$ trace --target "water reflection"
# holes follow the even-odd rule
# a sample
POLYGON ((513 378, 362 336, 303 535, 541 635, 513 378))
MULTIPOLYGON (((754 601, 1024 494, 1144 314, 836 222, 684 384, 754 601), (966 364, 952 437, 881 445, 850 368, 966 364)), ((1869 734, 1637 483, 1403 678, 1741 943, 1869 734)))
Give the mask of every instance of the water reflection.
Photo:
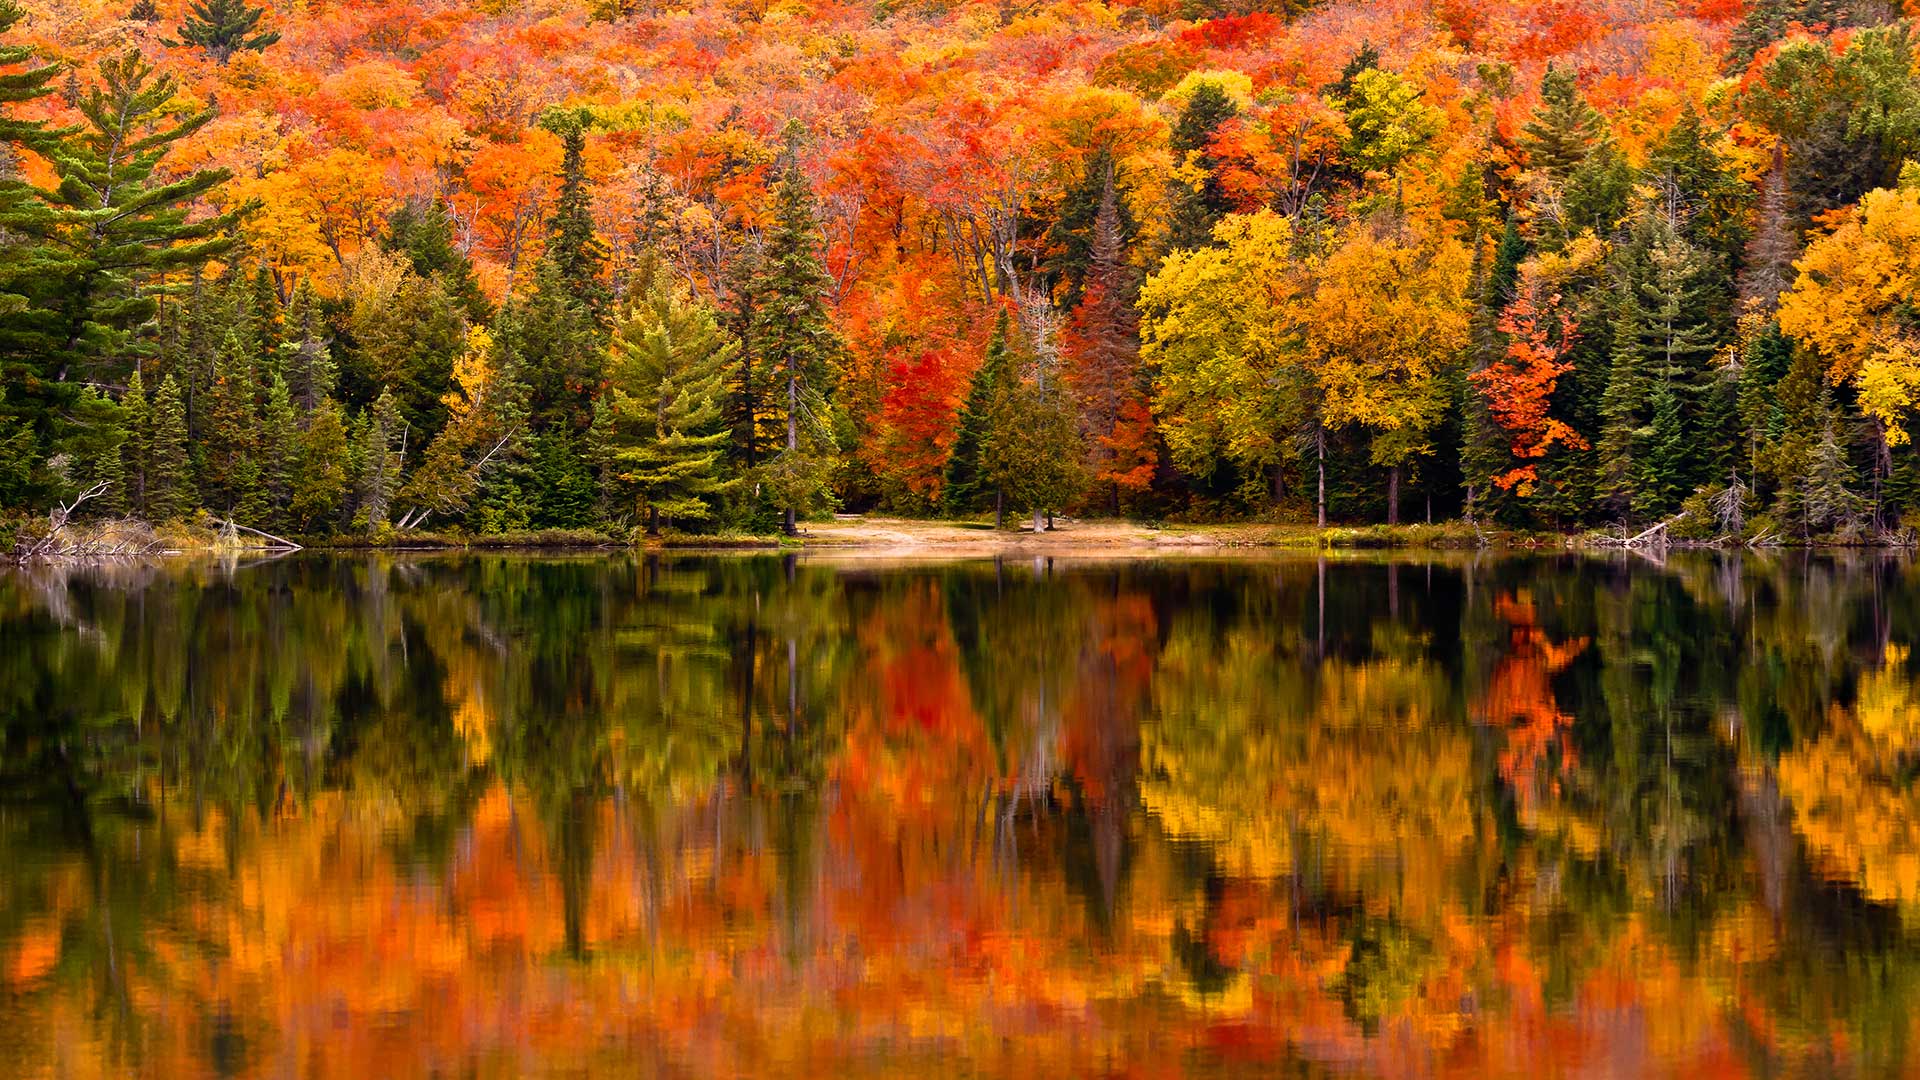
POLYGON ((28 1075, 511 1075, 603 1071, 662 1075, 1723 1074, 1900 1072, 1912 1068, 1920 955, 1920 572, 1902 560, 1747 555, 1644 560, 1472 558, 891 566, 751 559, 295 558, 248 566, 207 563, 0 576, 0 1073, 28 1075))

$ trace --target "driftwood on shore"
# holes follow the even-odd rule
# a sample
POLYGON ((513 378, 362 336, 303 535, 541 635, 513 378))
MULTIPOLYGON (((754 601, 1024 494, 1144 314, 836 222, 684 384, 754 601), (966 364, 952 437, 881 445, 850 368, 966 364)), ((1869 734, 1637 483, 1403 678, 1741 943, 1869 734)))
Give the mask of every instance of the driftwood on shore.
POLYGON ((144 523, 130 519, 115 520, 79 528, 72 527, 72 517, 81 506, 105 493, 110 485, 103 481, 82 491, 70 502, 58 505, 49 513, 47 527, 43 533, 21 537, 9 558, 16 564, 57 561, 96 561, 145 557, 165 553, 167 543, 144 523))
POLYGON ((303 550, 302 545, 286 539, 249 526, 241 525, 229 518, 222 525, 222 532, 226 537, 237 539, 234 534, 238 532, 244 532, 271 541, 279 550, 294 551, 303 550))
POLYGON ((1688 512, 1684 510, 1674 516, 1657 523, 1631 537, 1602 537, 1595 541, 1599 545, 1633 548, 1667 547, 1669 540, 1669 528, 1688 516, 1688 512))

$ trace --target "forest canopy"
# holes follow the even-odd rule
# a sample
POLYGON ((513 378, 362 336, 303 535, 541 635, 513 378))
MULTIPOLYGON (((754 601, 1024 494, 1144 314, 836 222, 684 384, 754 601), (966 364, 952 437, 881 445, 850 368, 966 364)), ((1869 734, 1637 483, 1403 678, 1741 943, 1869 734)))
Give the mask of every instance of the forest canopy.
POLYGON ((1920 161, 1916 28, 1895 5, 1868 2, 1339 0, 1258 10, 1227 0, 994 3, 578 0, 303 3, 0 0, 0 514, 19 520, 93 491, 84 513, 172 521, 204 510, 252 527, 305 536, 417 529, 786 530, 830 509, 948 515, 1065 513, 1364 522, 1429 518, 1566 530, 1683 520, 1706 536, 1874 539, 1915 524, 1920 473, 1909 425, 1920 394, 1920 161))

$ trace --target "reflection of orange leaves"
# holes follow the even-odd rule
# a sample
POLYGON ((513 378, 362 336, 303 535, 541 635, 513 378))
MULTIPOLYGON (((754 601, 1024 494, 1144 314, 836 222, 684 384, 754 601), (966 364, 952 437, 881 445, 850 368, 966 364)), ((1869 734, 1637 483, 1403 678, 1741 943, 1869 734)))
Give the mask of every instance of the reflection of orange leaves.
POLYGON ((60 934, 57 925, 47 923, 32 926, 17 937, 13 954, 7 959, 5 970, 8 983, 16 987, 35 980, 52 970, 60 955, 60 934))
POLYGON ((1500 774, 1512 784, 1525 810, 1539 794, 1536 770, 1556 747, 1565 758, 1571 754, 1564 737, 1574 718, 1559 708, 1551 680, 1568 667, 1590 644, 1586 637, 1555 644, 1538 625, 1531 595, 1523 589, 1495 600, 1495 614, 1510 625, 1508 650, 1492 674, 1477 711, 1482 721, 1507 728, 1507 744, 1500 757, 1500 774))

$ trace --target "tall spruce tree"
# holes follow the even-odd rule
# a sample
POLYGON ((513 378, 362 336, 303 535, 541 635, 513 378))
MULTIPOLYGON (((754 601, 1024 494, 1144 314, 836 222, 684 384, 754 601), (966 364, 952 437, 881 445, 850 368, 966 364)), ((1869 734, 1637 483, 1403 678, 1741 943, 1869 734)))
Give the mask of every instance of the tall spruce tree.
POLYGON ((121 400, 126 437, 122 447, 122 472, 126 486, 126 511, 135 516, 147 516, 147 480, 152 444, 152 410, 150 398, 146 391, 142 371, 137 365, 130 376, 128 387, 121 400))
POLYGON ((403 203, 390 217, 380 245, 387 251, 404 256, 415 273, 423 278, 437 279, 445 292, 461 305, 470 324, 484 324, 491 316, 491 307, 475 275, 472 262, 454 241, 454 221, 446 203, 437 197, 426 201, 411 200, 403 203))
POLYGON ((1560 180, 1568 178, 1607 137, 1606 120, 1581 93, 1574 70, 1551 63, 1541 79, 1539 110, 1524 125, 1520 145, 1526 155, 1528 167, 1560 180))
POLYGON ((197 503, 189 462, 189 445, 185 400, 178 379, 171 373, 163 377, 152 403, 152 433, 146 468, 147 512, 155 521, 168 521, 184 517, 197 503))
POLYGON ((753 336, 759 367, 757 382, 776 391, 768 403, 784 427, 784 442, 776 456, 763 469, 763 482, 783 514, 785 532, 794 534, 799 517, 832 503, 827 482, 836 448, 828 408, 835 375, 844 347, 827 309, 831 281, 820 259, 822 240, 811 192, 797 160, 797 139, 790 133, 786 164, 774 192, 774 213, 757 266, 753 336))
POLYGON ((1009 502, 1032 511, 1034 533, 1042 532, 1046 520, 1076 497, 1084 482, 1084 456, 1073 406, 1057 374, 1048 370, 1043 358, 1036 357, 1029 378, 1010 377, 997 383, 990 413, 989 434, 982 457, 987 477, 1009 502))
POLYGON ((550 115, 547 125, 561 136, 563 153, 559 189, 547 226, 546 258, 570 296, 598 320, 605 316, 609 293, 601 277, 607 261, 606 247, 597 235, 592 214, 592 192, 584 161, 586 141, 585 122, 581 115, 563 112, 550 115))
POLYGON ((222 349, 207 394, 206 425, 197 438, 200 467, 197 488, 210 509, 221 511, 234 510, 252 494, 248 481, 253 477, 255 442, 258 433, 257 380, 254 362, 244 336, 236 331, 228 334, 226 347, 222 349))
POLYGON ((269 375, 257 442, 259 485, 263 514, 256 526, 271 529, 283 528, 289 524, 287 513, 291 503, 293 475, 298 457, 298 428, 290 391, 278 372, 269 375))

